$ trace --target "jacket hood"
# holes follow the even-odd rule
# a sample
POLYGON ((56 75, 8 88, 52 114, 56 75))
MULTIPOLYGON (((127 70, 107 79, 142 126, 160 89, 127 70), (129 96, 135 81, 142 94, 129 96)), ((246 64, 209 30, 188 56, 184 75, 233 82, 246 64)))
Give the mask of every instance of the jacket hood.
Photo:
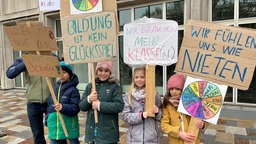
POLYGON ((106 80, 105 81, 101 81, 97 76, 95 79, 96 84, 97 83, 103 83, 107 82, 112 83, 117 83, 118 85, 119 81, 118 79, 114 77, 110 77, 106 80))
MULTIPOLYGON (((73 74, 72 78, 68 81, 66 81, 62 84, 62 88, 60 88, 64 90, 69 88, 73 86, 76 87, 79 83, 79 82, 78 78, 76 74, 73 74)), ((57 82, 59 86, 61 82, 61 81, 59 79, 57 82)))

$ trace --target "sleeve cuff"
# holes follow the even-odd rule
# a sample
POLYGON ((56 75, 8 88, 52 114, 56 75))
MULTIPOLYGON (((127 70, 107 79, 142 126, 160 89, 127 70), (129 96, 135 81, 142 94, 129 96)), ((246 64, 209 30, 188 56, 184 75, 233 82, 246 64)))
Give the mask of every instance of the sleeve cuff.
POLYGON ((92 103, 91 102, 89 98, 90 96, 91 95, 87 96, 87 99, 88 103, 92 103))
POLYGON ((145 118, 143 116, 143 112, 140 112, 139 114, 142 120, 144 121, 145 118))
POLYGON ((99 112, 100 110, 100 103, 99 101, 98 110, 99 112))

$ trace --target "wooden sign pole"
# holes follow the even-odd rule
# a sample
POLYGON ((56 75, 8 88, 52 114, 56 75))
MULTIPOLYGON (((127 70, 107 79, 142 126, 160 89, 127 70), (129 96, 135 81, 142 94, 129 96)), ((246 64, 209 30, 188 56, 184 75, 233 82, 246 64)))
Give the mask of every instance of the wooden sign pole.
MULTIPOLYGON (((95 78, 94 65, 93 63, 90 63, 91 67, 91 75, 92 81, 91 79, 92 85, 92 91, 96 91, 95 78)), ((95 123, 98 123, 98 113, 96 109, 94 109, 94 113, 95 123)))
POLYGON ((150 65, 146 65, 146 85, 145 89, 146 93, 146 111, 148 112, 148 116, 151 117, 155 117, 155 114, 152 113, 153 106, 155 105, 155 98, 156 94, 155 83, 155 66, 150 65))
MULTIPOLYGON (((50 77, 45 77, 50 91, 51 93, 52 98, 54 102, 54 104, 57 104, 58 103, 53 89, 51 82, 49 78, 50 77)), ((68 137, 68 133, 63 119, 62 115, 58 110, 57 113, 58 117, 59 116, 62 127, 64 131, 66 137, 68 137)))
MULTIPOLYGON (((196 127, 196 121, 201 119, 195 117, 191 117, 191 118, 188 129, 187 133, 194 134, 192 135, 196 136, 197 139, 197 137, 199 132, 199 128, 196 127)), ((183 144, 195 144, 196 142, 196 141, 192 143, 186 143, 186 142, 183 144)))

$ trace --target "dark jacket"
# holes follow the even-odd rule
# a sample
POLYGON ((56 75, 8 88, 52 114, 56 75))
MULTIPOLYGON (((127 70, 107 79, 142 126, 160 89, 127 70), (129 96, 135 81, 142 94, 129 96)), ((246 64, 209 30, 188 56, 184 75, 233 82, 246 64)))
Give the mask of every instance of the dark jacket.
MULTIPOLYGON (((11 79, 15 78, 16 77, 23 72, 24 72, 25 78, 25 84, 27 89, 26 93, 27 95, 26 100, 27 98, 27 102, 43 103, 47 102, 48 98, 49 94, 50 96, 50 90, 49 92, 48 86, 44 77, 38 76, 30 76, 22 59, 23 58, 17 58, 13 64, 8 68, 6 72, 6 76, 11 79)), ((52 85, 55 81, 55 78, 50 78, 52 85)))
MULTIPOLYGON (((59 80, 54 87, 54 92, 56 96, 57 101, 62 104, 63 109, 59 112, 62 114, 69 136, 68 139, 72 139, 80 137, 79 136, 79 129, 78 114, 80 110, 79 107, 80 98, 80 94, 77 88, 75 87, 77 86, 79 82, 77 76, 74 74, 71 80, 63 83, 62 84, 59 80)), ((66 139, 65 135, 60 122, 59 117, 58 117, 56 112, 53 107, 54 103, 54 102, 51 95, 48 100, 47 117, 48 133, 48 137, 51 139, 56 139, 54 140, 62 139, 66 139)))
POLYGON ((118 117, 118 113, 122 111, 124 104, 122 97, 122 93, 119 85, 115 82, 111 81, 111 79, 109 79, 105 81, 101 81, 97 77, 95 81, 96 83, 96 89, 100 103, 100 110, 98 113, 98 122, 99 123, 95 124, 94 115, 94 111, 92 107, 91 103, 88 102, 87 97, 90 95, 92 87, 92 83, 88 84, 85 90, 81 100, 79 104, 81 110, 83 111, 87 111, 86 129, 85 134, 85 142, 90 143, 94 141, 97 143, 101 144, 106 143, 115 143, 119 141, 119 130, 118 117), (97 133, 94 133, 96 129, 97 133))

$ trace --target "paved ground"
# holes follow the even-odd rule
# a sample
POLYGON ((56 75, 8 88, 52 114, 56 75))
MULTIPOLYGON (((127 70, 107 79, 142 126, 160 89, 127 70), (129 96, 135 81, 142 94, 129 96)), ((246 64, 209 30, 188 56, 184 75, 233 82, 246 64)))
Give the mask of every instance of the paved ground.
MULTIPOLYGON (((201 142, 205 144, 256 144, 256 111, 251 110, 242 111, 238 109, 234 109, 231 107, 227 107, 223 109, 219 120, 217 125, 210 125, 203 135, 201 134, 202 137, 201 142)), ((24 90, 0 90, 0 144, 33 144, 32 136, 28 122, 26 111, 26 101, 25 97, 24 90)), ((83 138, 85 123, 85 113, 80 112, 79 116, 81 132, 81 138, 80 136, 81 144, 83 138)), ((123 139, 125 136, 125 131, 127 130, 127 126, 120 120, 120 142, 122 143, 123 139)), ((168 138, 164 137, 162 142, 163 144, 167 143, 167 139, 168 138)), ((45 127, 46 136, 47 138, 47 127, 45 127)))

